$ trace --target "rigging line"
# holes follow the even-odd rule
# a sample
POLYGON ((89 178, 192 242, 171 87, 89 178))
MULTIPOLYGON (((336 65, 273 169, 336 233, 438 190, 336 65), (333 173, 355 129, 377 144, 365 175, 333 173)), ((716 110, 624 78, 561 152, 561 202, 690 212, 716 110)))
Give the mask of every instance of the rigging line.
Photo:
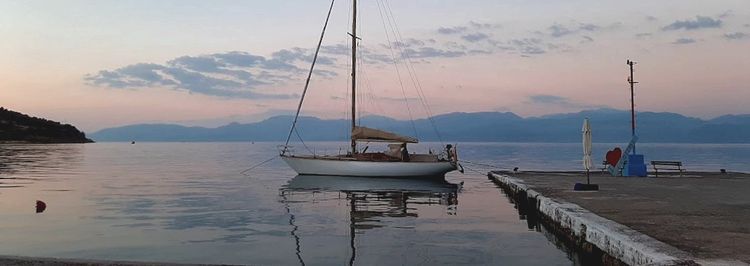
POLYGON ((389 49, 397 75, 404 100, 406 104, 407 109, 410 119, 412 127, 414 131, 415 137, 419 138, 419 134, 418 134, 409 103, 405 90, 399 69, 397 60, 391 44, 390 38, 383 13, 380 6, 381 1, 376 1, 383 25, 389 49))
POLYGON ((360 62, 363 60, 358 60, 359 67, 358 68, 360 80, 359 78, 359 89, 361 101, 360 110, 361 114, 360 115, 360 119, 365 116, 372 114, 374 108, 372 108, 371 98, 372 96, 367 86, 363 77, 364 73, 361 68, 363 64, 360 62))
POLYGON ((400 39, 400 43, 397 43, 397 47, 398 47, 401 54, 405 59, 405 64, 409 73, 413 83, 420 97, 420 101, 428 115, 428 119, 442 145, 444 145, 444 142, 442 136, 435 123, 433 117, 434 116, 430 106, 427 102, 427 98, 425 93, 419 80, 413 65, 414 65, 408 53, 405 53, 401 46, 403 43, 403 38, 399 29, 394 15, 387 0, 382 0, 386 3, 382 4, 387 8, 388 13, 385 14, 390 13, 390 18, 393 22, 393 26, 395 29, 396 38, 400 39))
POLYGON ((360 82, 362 83, 365 90, 365 97, 367 98, 362 101, 370 100, 361 106, 365 107, 369 106, 373 111, 363 110, 363 113, 375 115, 377 111, 381 114, 384 113, 382 108, 377 104, 376 97, 367 73, 366 66, 363 61, 365 60, 359 60, 360 63, 359 70, 362 78, 360 82))
POLYGON ((404 51, 403 47, 405 42, 403 37, 401 34, 389 3, 387 0, 382 0, 386 17, 396 40, 394 44, 397 47, 402 58, 407 59, 402 61, 405 67, 415 89, 418 95, 419 101, 427 114, 427 118, 432 128, 442 145, 445 145, 441 134, 432 118, 433 114, 428 103, 427 105, 426 95, 423 90, 420 82, 416 74, 414 64, 408 54, 404 51))
POLYGON ((361 68, 362 74, 364 81, 365 85, 369 92, 369 96, 371 103, 372 107, 381 114, 385 113, 383 108, 377 103, 375 94, 371 84, 373 83, 370 80, 364 65, 362 65, 361 68))
POLYGON ((420 97, 420 102, 424 108, 428 115, 428 120, 436 134, 442 144, 444 144, 443 138, 434 121, 433 116, 434 116, 430 106, 427 102, 427 98, 420 81, 419 80, 411 58, 408 53, 404 52, 402 48, 404 42, 394 15, 387 0, 383 0, 385 1, 384 5, 387 5, 387 11, 390 12, 389 19, 393 21, 393 25, 395 33, 400 41, 397 45, 402 56, 402 57, 406 59, 404 64, 406 66, 416 90, 420 97))
MULTIPOLYGON (((350 111, 349 104, 350 100, 349 95, 351 88, 351 75, 346 75, 347 77, 345 84, 343 87, 344 88, 343 107, 343 117, 342 121, 344 126, 342 131, 344 134, 344 136, 351 136, 351 128, 349 128, 349 120, 351 116, 350 111)), ((347 13, 347 22, 344 26, 344 34, 349 32, 349 27, 352 23, 352 5, 350 0, 347 5, 348 8, 347 13)), ((347 37, 342 43, 346 46, 343 47, 351 47, 351 39, 347 37)), ((347 60, 343 60, 346 61, 345 69, 351 69, 351 61, 347 60)))
POLYGON ((318 44, 316 48, 312 63, 306 80, 302 95, 299 102, 294 119, 287 138, 285 144, 282 154, 285 154, 290 140, 293 132, 296 126, 300 112, 306 93, 308 89, 311 78, 318 56, 330 17, 334 4, 335 0, 332 0, 327 15, 321 34, 318 44))
POLYGON ((294 128, 294 131, 296 135, 302 144, 304 148, 314 156, 316 155, 315 152, 310 149, 305 143, 298 131, 297 128, 294 128))

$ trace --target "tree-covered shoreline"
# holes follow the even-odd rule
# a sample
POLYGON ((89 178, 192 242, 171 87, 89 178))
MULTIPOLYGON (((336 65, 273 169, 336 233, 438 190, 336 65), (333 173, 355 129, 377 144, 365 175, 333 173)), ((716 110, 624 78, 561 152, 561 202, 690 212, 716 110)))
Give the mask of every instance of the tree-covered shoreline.
POLYGON ((89 143, 94 141, 87 138, 85 134, 70 124, 64 124, 46 119, 42 118, 34 117, 0 107, 0 143, 89 143))

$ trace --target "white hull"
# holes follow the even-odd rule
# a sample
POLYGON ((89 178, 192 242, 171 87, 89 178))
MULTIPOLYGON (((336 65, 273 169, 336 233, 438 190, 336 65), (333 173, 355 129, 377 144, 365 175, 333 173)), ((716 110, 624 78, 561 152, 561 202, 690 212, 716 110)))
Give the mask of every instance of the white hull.
POLYGON ((457 169, 452 162, 390 162, 366 161, 344 160, 305 157, 300 157, 282 156, 283 160, 300 175, 350 176, 371 177, 431 177, 442 176, 446 173, 457 169))

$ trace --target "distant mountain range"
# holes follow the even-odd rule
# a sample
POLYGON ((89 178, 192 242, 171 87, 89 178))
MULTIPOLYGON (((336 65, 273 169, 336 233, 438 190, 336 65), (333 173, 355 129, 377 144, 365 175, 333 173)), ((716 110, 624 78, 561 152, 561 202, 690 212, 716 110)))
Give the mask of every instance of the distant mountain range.
MULTIPOLYGON (((630 112, 611 109, 596 109, 574 113, 558 114, 525 118, 509 112, 452 113, 435 116, 432 120, 443 140, 450 141, 479 142, 483 141, 510 142, 580 142, 582 121, 585 117, 591 120, 594 142, 627 142, 630 138, 630 112)), ((190 127, 168 124, 139 124, 101 130, 92 134, 92 138, 99 141, 285 141, 292 120, 291 116, 275 116, 259 122, 246 124, 233 123, 216 128, 190 127)), ((638 134, 641 142, 674 143, 750 143, 750 115, 728 115, 709 120, 704 120, 673 113, 641 112, 637 114, 638 134)), ((346 120, 327 120, 311 117, 300 117, 298 124, 298 132, 305 141, 325 141, 344 140, 348 139, 350 122, 346 120)), ((429 119, 420 119, 412 121, 405 121, 379 116, 368 116, 361 119, 361 125, 418 137, 422 141, 440 140, 429 119)))
POLYGON ((41 118, 34 117, 0 107, 0 142, 48 143, 81 143, 94 142, 86 137, 85 134, 73 126, 41 118))

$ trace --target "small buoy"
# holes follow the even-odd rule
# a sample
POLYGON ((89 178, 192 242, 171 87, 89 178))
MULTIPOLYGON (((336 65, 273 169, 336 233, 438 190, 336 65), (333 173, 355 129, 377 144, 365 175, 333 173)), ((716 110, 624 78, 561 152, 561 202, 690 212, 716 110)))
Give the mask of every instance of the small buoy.
POLYGON ((36 213, 41 213, 45 211, 47 206, 45 202, 38 200, 36 202, 36 213))

